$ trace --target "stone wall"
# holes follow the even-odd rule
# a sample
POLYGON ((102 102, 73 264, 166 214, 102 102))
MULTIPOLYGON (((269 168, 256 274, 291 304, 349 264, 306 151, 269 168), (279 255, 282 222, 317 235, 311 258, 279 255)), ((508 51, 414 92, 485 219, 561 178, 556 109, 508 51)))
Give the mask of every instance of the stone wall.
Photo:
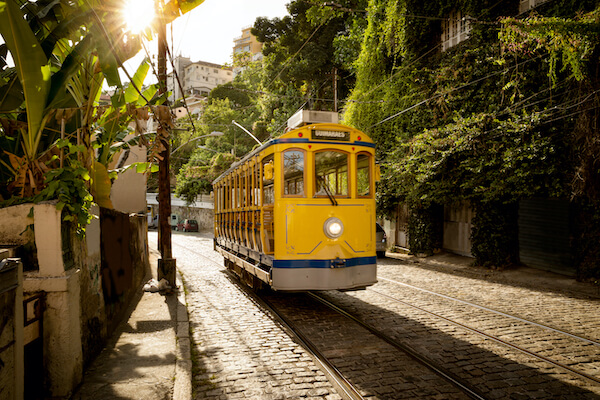
POLYGON ((112 331, 116 326, 124 311, 143 281, 150 274, 147 241, 147 222, 144 216, 134 214, 130 215, 124 214, 117 211, 102 208, 100 214, 101 240, 101 267, 102 285, 105 307, 105 311, 109 324, 108 328, 112 331))
POLYGON ((198 220, 199 230, 208 230, 212 231, 214 226, 214 214, 213 209, 203 208, 188 207, 178 206, 171 206, 171 212, 178 215, 182 219, 193 219, 198 220))

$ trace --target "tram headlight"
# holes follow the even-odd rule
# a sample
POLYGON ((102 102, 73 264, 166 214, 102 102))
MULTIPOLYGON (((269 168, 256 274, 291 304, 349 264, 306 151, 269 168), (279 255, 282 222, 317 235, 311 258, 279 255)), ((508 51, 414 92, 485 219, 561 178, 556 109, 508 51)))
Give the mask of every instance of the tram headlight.
POLYGON ((325 235, 330 238, 333 239, 339 238, 342 235, 344 228, 343 224, 341 220, 335 217, 331 217, 325 221, 323 228, 325 235))

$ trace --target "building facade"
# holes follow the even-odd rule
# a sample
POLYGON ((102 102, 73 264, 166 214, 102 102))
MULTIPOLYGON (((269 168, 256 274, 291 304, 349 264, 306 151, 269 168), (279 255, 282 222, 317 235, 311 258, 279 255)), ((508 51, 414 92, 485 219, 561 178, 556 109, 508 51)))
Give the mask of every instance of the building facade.
MULTIPOLYGON (((262 58, 262 46, 263 46, 251 32, 251 27, 246 27, 242 29, 242 35, 234 39, 233 53, 234 59, 236 55, 243 54, 242 61, 256 61, 262 58)), ((233 71, 235 75, 241 71, 244 67, 235 67, 233 71)))
POLYGON ((173 59, 176 74, 172 73, 168 74, 167 83, 167 88, 172 94, 169 99, 173 102, 183 97, 194 95, 202 97, 207 97, 210 91, 218 86, 233 81, 233 75, 232 68, 212 63, 202 61, 192 62, 189 58, 180 56, 173 59), (176 78, 177 75, 181 84, 181 89, 176 78))

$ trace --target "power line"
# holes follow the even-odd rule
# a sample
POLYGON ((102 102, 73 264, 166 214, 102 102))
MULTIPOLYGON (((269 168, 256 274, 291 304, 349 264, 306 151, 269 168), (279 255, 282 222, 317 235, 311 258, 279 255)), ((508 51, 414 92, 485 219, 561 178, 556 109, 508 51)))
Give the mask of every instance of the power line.
MULTIPOLYGON (((370 129, 397 117, 402 114, 415 108, 425 103, 448 94, 472 85, 476 83, 480 82, 494 76, 496 76, 504 73, 508 70, 504 69, 503 70, 492 73, 485 76, 466 83, 457 87, 448 90, 444 92, 435 94, 429 98, 422 101, 398 112, 374 124, 366 129, 370 129)), ((508 69, 515 68, 523 64, 530 62, 539 58, 542 56, 538 56, 522 63, 518 63, 508 69)))

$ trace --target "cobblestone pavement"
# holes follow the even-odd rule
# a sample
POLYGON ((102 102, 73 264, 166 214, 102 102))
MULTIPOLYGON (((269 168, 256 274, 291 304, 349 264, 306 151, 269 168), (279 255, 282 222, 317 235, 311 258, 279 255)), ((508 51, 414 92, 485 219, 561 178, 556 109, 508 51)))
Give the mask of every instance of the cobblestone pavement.
POLYGON ((468 399, 467 395, 460 389, 433 372, 427 367, 404 352, 396 348, 346 317, 330 309, 303 293, 272 293, 264 295, 272 305, 308 337, 330 361, 360 392, 365 399, 468 399))
POLYGON ((212 237, 201 235, 173 233, 173 254, 177 261, 177 267, 184 279, 193 347, 192 358, 195 362, 192 370, 194 399, 318 399, 337 400, 341 399, 329 381, 305 350, 291 339, 279 325, 275 322, 247 295, 233 283, 224 269, 222 256, 212 251, 212 237))
MULTIPOLYGON (((429 358, 443 364, 454 374, 466 380, 491 399, 562 398, 600 399, 600 385, 545 363, 382 295, 377 292, 403 300, 503 338, 518 341, 532 351, 536 351, 600 378, 600 346, 567 338, 558 339, 556 333, 503 317, 400 284, 407 284, 464 300, 553 327, 594 340, 600 340, 600 299, 556 289, 540 278, 523 277, 467 267, 384 258, 379 260, 379 283, 364 291, 348 292, 322 292, 327 298, 394 337, 409 344, 429 358)), ((174 255, 185 282, 196 360, 194 382, 195 398, 229 399, 238 398, 317 398, 336 399, 340 398, 308 354, 288 337, 286 333, 243 292, 233 284, 224 270, 222 257, 212 250, 212 239, 210 234, 174 234, 174 255)), ((371 390, 372 398, 406 398, 407 388, 399 383, 392 389, 371 390)), ((372 368, 369 379, 414 373, 394 367, 394 360, 390 359, 390 374, 372 368)), ((357 362, 355 356, 331 347, 329 354, 350 365, 357 362)), ((412 398, 434 397, 442 399, 450 396, 425 391, 412 398)), ((356 381, 366 383, 364 373, 354 371, 356 381)), ((309 311, 299 308, 298 317, 306 311, 305 318, 310 319, 309 311)), ((322 343, 326 344, 327 335, 321 333, 322 343)), ((365 355, 370 350, 363 346, 365 355)))

